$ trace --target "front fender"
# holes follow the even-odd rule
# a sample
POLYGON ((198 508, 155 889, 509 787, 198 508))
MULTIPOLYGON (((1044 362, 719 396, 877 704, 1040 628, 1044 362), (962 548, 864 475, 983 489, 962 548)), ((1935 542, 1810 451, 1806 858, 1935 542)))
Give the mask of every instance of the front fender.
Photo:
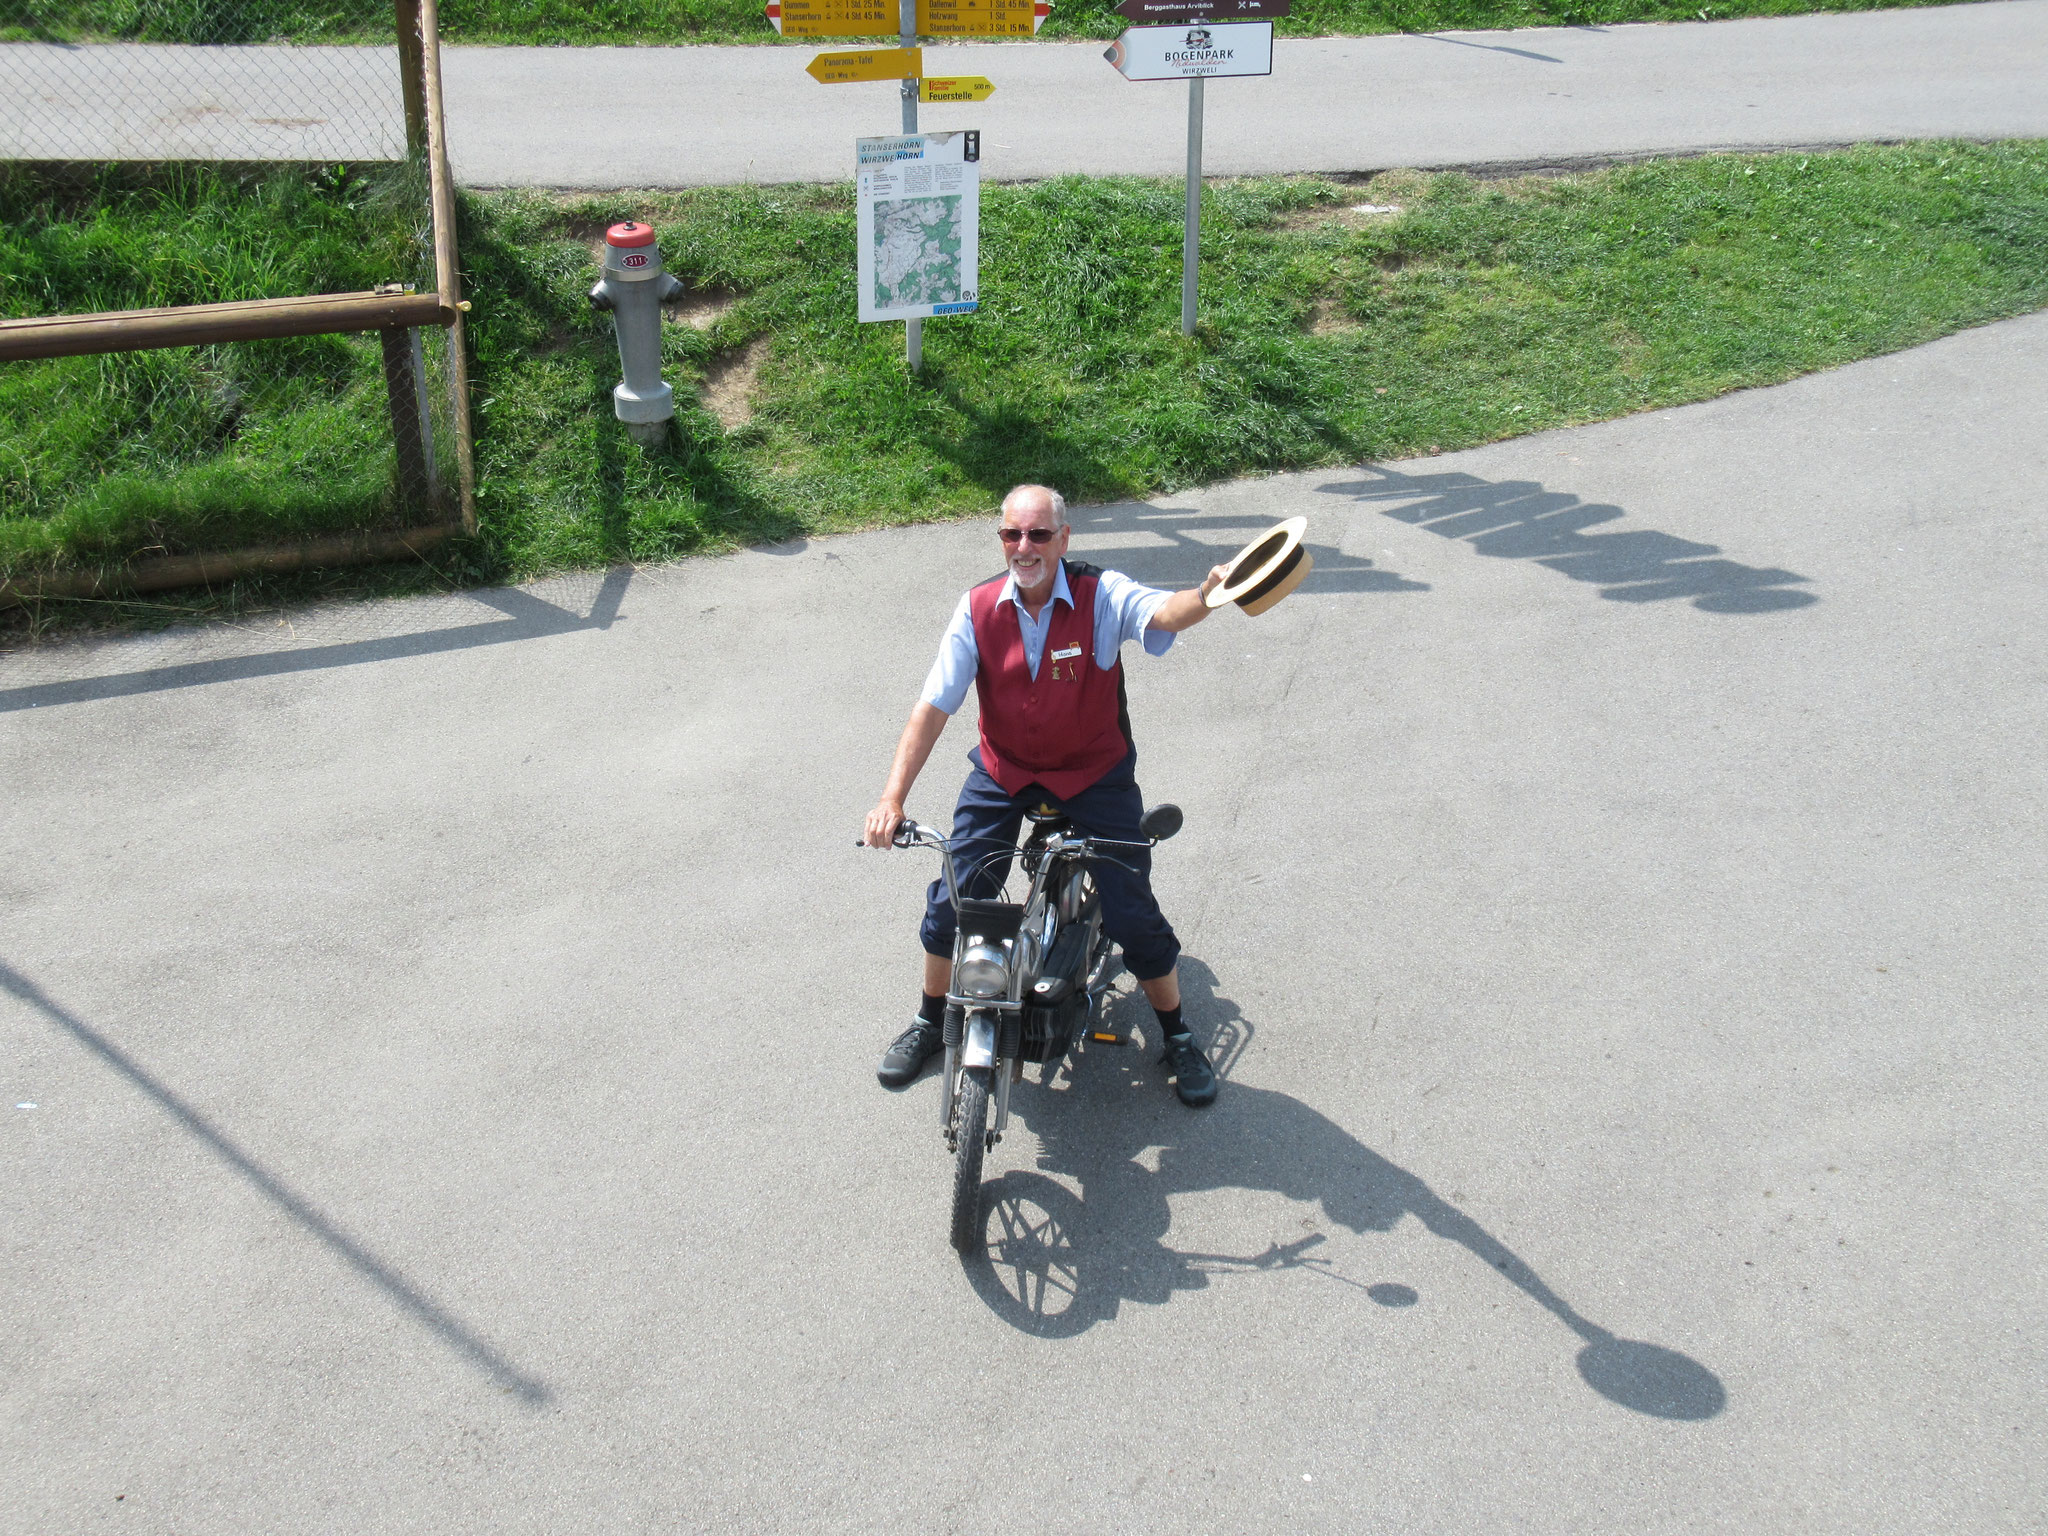
POLYGON ((994 1068, 997 1033, 997 1017, 993 1010, 973 1010, 967 1015, 964 1044, 962 1048, 961 1065, 968 1070, 994 1068))

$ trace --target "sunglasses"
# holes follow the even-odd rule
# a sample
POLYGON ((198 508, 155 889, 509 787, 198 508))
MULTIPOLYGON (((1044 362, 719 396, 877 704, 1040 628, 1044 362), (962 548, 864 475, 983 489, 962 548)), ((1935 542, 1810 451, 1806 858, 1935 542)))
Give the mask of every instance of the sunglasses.
POLYGON ((1017 545, 1027 538, 1033 545, 1043 545, 1052 541, 1058 530, 1045 528, 1020 529, 1008 527, 1002 527, 998 529, 1001 540, 1007 545, 1017 545))

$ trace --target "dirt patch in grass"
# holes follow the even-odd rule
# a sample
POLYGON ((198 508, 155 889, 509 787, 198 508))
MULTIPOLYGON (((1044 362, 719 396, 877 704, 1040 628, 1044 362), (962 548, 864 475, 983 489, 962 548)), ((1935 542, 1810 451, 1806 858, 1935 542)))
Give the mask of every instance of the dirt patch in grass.
POLYGON ((1273 227, 1284 230, 1296 230, 1332 226, 1353 229, 1389 224, 1405 211, 1401 204, 1367 198, 1354 205, 1323 206, 1289 212, 1276 219, 1273 227))
POLYGON ((1358 322, 1346 313, 1338 299, 1326 296, 1315 301, 1310 313, 1308 330, 1311 335, 1322 336, 1356 331, 1361 328, 1358 322))
POLYGON ((728 432, 746 425, 752 417, 759 371, 768 354, 769 338, 762 336, 736 350, 721 355, 711 364, 700 392, 704 405, 728 432))
POLYGON ((733 290, 721 287, 692 288, 664 309, 668 318, 701 331, 708 331, 739 302, 741 295, 733 290))

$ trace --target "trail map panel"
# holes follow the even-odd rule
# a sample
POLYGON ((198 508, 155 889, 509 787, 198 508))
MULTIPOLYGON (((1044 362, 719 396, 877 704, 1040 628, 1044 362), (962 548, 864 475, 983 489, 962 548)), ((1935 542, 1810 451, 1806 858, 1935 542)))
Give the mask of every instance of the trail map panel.
POLYGON ((971 312, 978 306, 979 133, 958 131, 857 139, 859 321, 905 320, 971 312))

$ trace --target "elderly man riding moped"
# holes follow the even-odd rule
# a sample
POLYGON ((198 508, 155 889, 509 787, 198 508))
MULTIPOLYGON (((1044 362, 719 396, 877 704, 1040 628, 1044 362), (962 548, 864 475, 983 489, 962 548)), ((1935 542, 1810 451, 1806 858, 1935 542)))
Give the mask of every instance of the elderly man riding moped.
MULTIPOLYGON (((1043 485, 1020 485, 1003 502, 998 530, 1008 570, 961 597, 921 696, 900 738, 882 795, 864 823, 864 842, 886 848, 904 821, 904 802, 948 720, 974 685, 979 697, 980 735, 954 816, 950 844, 967 896, 986 897, 1000 888, 1026 811, 1049 805, 1085 834, 1139 846, 1127 861, 1104 862, 1095 871, 1105 934, 1115 942, 1160 1021, 1165 1061, 1183 1104, 1205 1106, 1217 1097, 1217 1075, 1182 1020, 1177 964, 1181 946, 1152 894, 1120 651, 1134 639, 1153 657, 1165 654, 1177 634, 1207 617, 1209 595, 1226 578, 1227 567, 1212 568, 1200 587, 1169 593, 1065 557, 1070 536, 1062 496, 1043 485)), ((921 1005, 914 1023, 889 1046, 877 1073, 885 1087, 907 1086, 941 1047, 957 920, 943 880, 933 881, 919 935, 925 953, 921 1005)))

